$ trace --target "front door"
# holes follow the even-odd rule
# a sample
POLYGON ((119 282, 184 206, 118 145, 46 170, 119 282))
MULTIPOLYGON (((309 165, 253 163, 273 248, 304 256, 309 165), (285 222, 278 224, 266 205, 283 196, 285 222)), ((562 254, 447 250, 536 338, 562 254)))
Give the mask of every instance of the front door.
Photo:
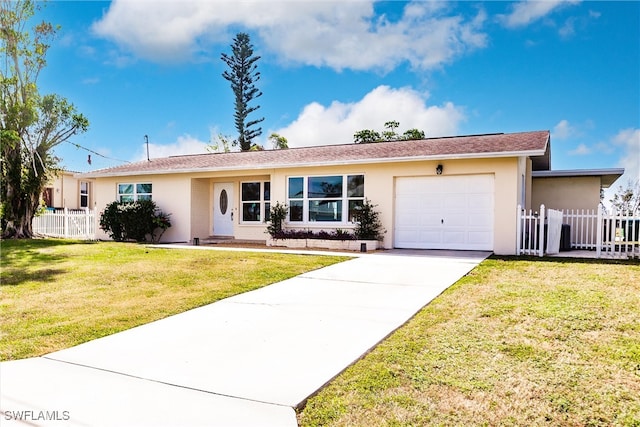
POLYGON ((214 183, 214 193, 213 208, 214 212, 213 219, 213 236, 233 236, 233 183, 214 183))

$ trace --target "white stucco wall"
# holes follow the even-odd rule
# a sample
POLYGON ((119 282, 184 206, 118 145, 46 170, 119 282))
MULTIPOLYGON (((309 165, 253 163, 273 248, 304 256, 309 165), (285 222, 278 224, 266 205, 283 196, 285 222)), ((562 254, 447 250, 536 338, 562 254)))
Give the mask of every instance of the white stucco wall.
POLYGON ((557 209, 586 209, 590 210, 598 208, 600 201, 600 190, 601 180, 599 176, 588 176, 584 177, 540 177, 532 179, 533 194, 531 204, 531 208, 537 210, 542 203, 548 208, 557 209))
MULTIPOLYGON (((152 183, 152 197, 158 208, 166 213, 170 213, 172 226, 164 233, 162 241, 169 242, 188 241, 190 233, 190 216, 191 182, 190 177, 183 175, 148 175, 144 176, 116 177, 101 178, 96 180, 94 187, 95 205, 99 216, 107 205, 117 200, 117 192, 118 184, 125 183, 152 183)), ((98 228, 97 239, 109 239, 108 235, 98 228)))

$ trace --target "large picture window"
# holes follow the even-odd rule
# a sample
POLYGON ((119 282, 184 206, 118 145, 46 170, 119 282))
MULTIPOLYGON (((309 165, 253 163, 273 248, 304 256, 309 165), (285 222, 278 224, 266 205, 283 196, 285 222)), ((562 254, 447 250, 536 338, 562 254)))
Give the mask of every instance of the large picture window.
POLYGON ((288 181, 289 222, 323 222, 344 223, 353 221, 356 208, 364 203, 364 175, 333 175, 329 176, 290 177, 288 181))
POLYGON ((256 222, 269 221, 270 205, 270 182, 258 182, 245 182, 241 183, 241 195, 242 217, 242 222, 256 222))
POLYGON ((118 201, 123 202, 131 202, 143 200, 152 200, 152 183, 123 183, 118 185, 118 201))

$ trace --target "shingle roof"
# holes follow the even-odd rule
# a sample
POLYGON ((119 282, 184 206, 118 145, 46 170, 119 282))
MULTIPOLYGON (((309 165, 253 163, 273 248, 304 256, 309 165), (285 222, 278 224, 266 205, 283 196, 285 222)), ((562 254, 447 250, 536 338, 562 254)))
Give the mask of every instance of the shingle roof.
POLYGON ((85 178, 147 174, 162 174, 230 170, 248 170, 255 169, 326 165, 373 163, 396 161, 411 161, 428 159, 477 158, 523 156, 531 156, 534 160, 534 169, 549 169, 549 131, 534 131, 520 133, 476 135, 432 138, 421 140, 358 144, 318 146, 288 149, 175 156, 164 158, 158 158, 90 172, 80 175, 85 178))

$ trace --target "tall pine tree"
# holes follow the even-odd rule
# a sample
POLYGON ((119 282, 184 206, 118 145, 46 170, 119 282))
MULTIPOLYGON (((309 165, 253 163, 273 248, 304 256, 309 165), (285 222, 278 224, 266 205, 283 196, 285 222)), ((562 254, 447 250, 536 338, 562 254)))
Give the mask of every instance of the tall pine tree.
POLYGON ((263 121, 263 118, 247 121, 248 115, 258 109, 259 105, 249 106, 250 102, 263 94, 254 84, 260 77, 256 63, 261 56, 253 56, 253 49, 248 33, 238 33, 232 42, 232 56, 222 53, 221 58, 230 68, 221 75, 229 81, 235 97, 235 126, 238 132, 237 144, 239 144, 242 152, 252 149, 252 140, 262 134, 262 129, 253 127, 263 121))

